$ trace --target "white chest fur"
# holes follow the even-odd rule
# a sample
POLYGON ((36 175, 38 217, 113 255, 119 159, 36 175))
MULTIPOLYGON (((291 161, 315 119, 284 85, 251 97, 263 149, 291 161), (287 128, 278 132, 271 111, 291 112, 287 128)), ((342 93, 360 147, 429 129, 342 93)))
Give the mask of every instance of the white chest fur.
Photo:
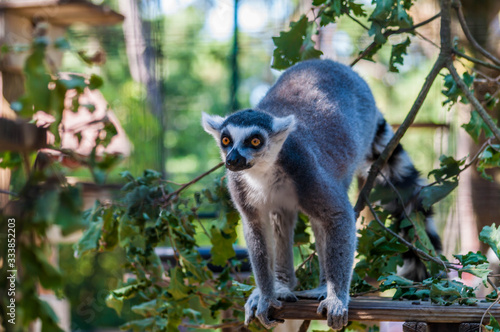
POLYGON ((252 168, 244 172, 242 178, 247 188, 246 189, 248 203, 257 208, 263 208, 270 211, 283 208, 291 210, 297 210, 297 197, 294 184, 283 172, 275 169, 266 169, 252 168))

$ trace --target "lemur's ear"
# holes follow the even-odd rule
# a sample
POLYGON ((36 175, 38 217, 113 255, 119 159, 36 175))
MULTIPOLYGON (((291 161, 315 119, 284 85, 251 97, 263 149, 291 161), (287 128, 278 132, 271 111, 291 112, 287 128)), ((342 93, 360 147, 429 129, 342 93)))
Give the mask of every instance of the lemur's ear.
POLYGON ((202 112, 202 125, 205 131, 210 134, 216 138, 220 138, 220 128, 225 119, 217 115, 215 115, 211 116, 204 112, 202 112))
POLYGON ((280 139, 285 139, 290 133, 296 129, 296 122, 295 117, 294 115, 290 115, 286 117, 275 117, 273 120, 273 135, 271 136, 275 136, 280 139))

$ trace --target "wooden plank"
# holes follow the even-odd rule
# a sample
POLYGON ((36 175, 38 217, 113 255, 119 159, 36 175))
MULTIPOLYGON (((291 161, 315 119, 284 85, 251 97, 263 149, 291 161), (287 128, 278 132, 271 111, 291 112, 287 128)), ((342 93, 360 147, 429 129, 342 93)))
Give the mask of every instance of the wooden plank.
MULTIPOLYGON (((349 306, 349 321, 418 321, 432 323, 451 323, 474 322, 480 322, 482 316, 491 303, 482 302, 474 306, 465 306, 459 305, 443 306, 432 304, 428 301, 394 301, 389 298, 373 297, 360 297, 351 299, 349 306)), ((326 318, 315 313, 320 302, 311 300, 300 300, 297 302, 283 302, 283 308, 274 311, 272 315, 274 318, 285 319, 314 320, 323 320, 326 318)), ((496 304, 490 311, 493 316, 500 317, 500 305, 496 304)))
POLYGON ((31 19, 36 18, 45 20, 55 25, 68 26, 75 23, 83 23, 91 25, 112 25, 120 23, 124 20, 124 16, 106 6, 97 5, 87 0, 50 0, 42 1, 38 0, 16 1, 8 0, 10 1, 0 1, 0 8, 8 12, 31 19))
POLYGON ((11 120, 3 118, 0 118, 0 151, 17 151, 17 152, 38 150, 47 146, 47 140, 46 129, 37 127, 35 124, 32 124, 18 120, 11 120))

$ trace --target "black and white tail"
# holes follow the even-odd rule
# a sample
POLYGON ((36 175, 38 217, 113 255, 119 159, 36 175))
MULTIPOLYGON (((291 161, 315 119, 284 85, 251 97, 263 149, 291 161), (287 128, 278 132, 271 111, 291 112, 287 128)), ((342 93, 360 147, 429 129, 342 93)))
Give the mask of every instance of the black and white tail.
MULTIPOLYGON (((405 217, 405 211, 408 215, 415 211, 421 212, 425 217, 426 232, 437 253, 440 253, 442 249, 442 243, 434 225, 433 214, 432 208, 427 210, 423 208, 421 200, 418 196, 419 190, 427 183, 414 166, 409 156, 399 143, 382 171, 383 176, 379 175, 377 179, 377 185, 381 186, 394 195, 395 199, 388 203, 382 205, 386 210, 390 212, 394 220, 398 222, 402 221, 405 217), (394 193, 394 187, 399 194, 394 193)), ((394 135, 391 127, 379 113, 380 117, 377 123, 377 130, 372 145, 372 149, 367 158, 367 162, 370 166, 380 155, 389 141, 394 135)), ((413 251, 409 251, 404 254, 404 264, 398 274, 411 280, 420 281, 430 277, 426 268, 413 251)), ((403 228, 402 232, 404 235, 405 231, 403 228)))

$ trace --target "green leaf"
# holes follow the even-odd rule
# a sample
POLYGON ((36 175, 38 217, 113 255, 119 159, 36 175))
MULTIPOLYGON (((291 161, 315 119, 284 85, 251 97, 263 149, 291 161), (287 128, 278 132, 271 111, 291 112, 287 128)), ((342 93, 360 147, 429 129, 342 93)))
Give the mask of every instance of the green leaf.
MULTIPOLYGON (((481 133, 484 132, 486 138, 494 137, 493 133, 484 121, 476 110, 472 110, 471 115, 470 122, 461 126, 466 130, 476 143, 478 143, 481 133)), ((493 119, 494 122, 497 123, 496 119, 493 119)))
POLYGON ((498 322, 494 317, 494 316, 490 314, 490 320, 489 324, 485 326, 487 330, 495 332, 500 332, 500 325, 498 322))
POLYGON ((494 223, 490 226, 485 226, 480 233, 479 240, 489 245, 497 256, 499 259, 500 257, 500 228, 496 227, 495 223, 494 223))
POLYGON ((439 304, 448 305, 452 303, 455 300, 461 297, 461 292, 454 286, 447 286, 436 283, 431 284, 431 291, 430 295, 432 301, 439 304))
POLYGON ((241 292, 247 293, 251 291, 256 287, 252 285, 250 285, 244 284, 239 282, 233 279, 232 284, 235 285, 237 290, 241 292))
POLYGON ((433 175, 437 182, 442 182, 442 181, 450 178, 455 177, 461 172, 461 166, 465 164, 466 157, 460 160, 456 160, 450 156, 441 155, 439 159, 440 159, 440 168, 431 171, 428 175, 429 176, 433 175))
POLYGON ((149 317, 151 318, 147 318, 139 320, 133 320, 128 322, 120 327, 120 329, 124 330, 128 330, 132 329, 134 332, 151 331, 160 331, 160 329, 155 329, 156 323, 156 318, 154 317, 149 317))
POLYGON ((32 48, 32 52, 26 60, 24 68, 25 80, 25 95, 23 99, 23 109, 20 115, 26 117, 31 117, 33 113, 39 110, 50 112, 50 98, 49 83, 52 81, 45 61, 45 53, 46 45, 40 40, 35 40, 32 48))
POLYGON ((92 74, 89 81, 89 86, 88 86, 91 90, 100 88, 102 86, 104 82, 102 78, 98 75, 94 74, 92 74))
POLYGON ((470 251, 465 255, 453 255, 454 257, 458 259, 463 266, 470 265, 477 265, 485 263, 488 263, 487 257, 482 254, 482 253, 478 251, 474 253, 470 251))
POLYGON ((155 299, 150 301, 144 302, 138 305, 131 306, 131 310, 135 313, 142 316, 153 316, 157 314, 158 310, 158 304, 157 299, 155 299))
POLYGON ((500 144, 495 144, 487 147, 480 156, 478 165, 477 169, 480 173, 482 177, 490 181, 493 181, 493 178, 485 172, 487 169, 496 168, 500 167, 500 144))
POLYGON ((458 271, 459 277, 462 278, 462 273, 465 272, 473 275, 477 277, 481 278, 485 286, 487 282, 487 278, 489 274, 492 270, 489 269, 489 263, 485 263, 473 265, 467 265, 462 268, 458 271))
POLYGON ((424 209, 428 209, 434 204, 449 195, 458 185, 458 181, 444 181, 438 185, 425 187, 421 190, 420 195, 422 199, 422 205, 424 209))
POLYGON ((40 283, 44 288, 49 289, 59 289, 62 285, 62 276, 59 270, 57 269, 47 261, 47 255, 41 248, 33 247, 24 248, 21 252, 21 260, 26 270, 26 273, 29 275, 39 279, 40 283))
POLYGON ((114 309, 118 315, 120 315, 123 307, 123 298, 119 298, 114 295, 112 291, 106 298, 105 301, 106 305, 110 308, 114 309))
POLYGON ((119 240, 118 237, 118 223, 115 217, 114 219, 113 206, 105 211, 102 217, 103 222, 102 233, 102 239, 103 245, 107 250, 113 249, 117 245, 119 240))
POLYGON ((391 274, 386 276, 382 276, 377 280, 382 282, 380 286, 380 290, 383 291, 390 289, 396 288, 399 286, 411 286, 415 283, 413 281, 405 278, 401 276, 395 274, 391 274))
POLYGON ((310 243, 310 237, 309 233, 306 232, 307 228, 308 217, 301 213, 299 213, 297 223, 295 227, 294 238, 294 244, 297 245, 306 244, 310 243))
POLYGON ((182 299, 188 296, 190 289, 189 287, 185 285, 184 276, 183 271, 178 267, 169 270, 170 279, 170 283, 167 290, 170 295, 176 300, 182 299))
POLYGON ((314 43, 311 38, 314 32, 314 22, 309 22, 306 16, 304 15, 298 20, 300 21, 290 23, 290 30, 287 32, 280 32, 280 37, 273 37, 273 41, 276 47, 273 54, 273 63, 272 68, 280 70, 281 69, 285 69, 300 61, 315 58, 319 58, 322 54, 322 52, 314 48, 314 43))
POLYGON ((55 313, 50 305, 46 301, 39 300, 39 316, 42 322, 42 327, 41 332, 64 332, 58 325, 59 319, 55 313))
MULTIPOLYGON (((443 105, 450 103, 450 107, 457 102, 460 97, 460 102, 464 104, 468 104, 468 101, 462 91, 458 86, 451 74, 444 75, 444 85, 445 89, 441 93, 448 98, 443 102, 443 105)), ((474 75, 467 74, 469 72, 464 72, 462 79, 469 89, 474 81, 474 75)))
POLYGON ((398 64, 403 65, 403 54, 407 55, 407 49, 411 42, 409 36, 404 42, 392 46, 390 61, 389 66, 389 71, 394 72, 399 72, 399 69, 394 65, 398 64))
POLYGON ((219 228, 214 225, 210 230, 212 247, 210 252, 212 257, 211 263, 218 266, 225 266, 230 258, 234 257, 236 255, 233 247, 237 238, 236 227, 238 225, 239 217, 238 213, 234 211, 227 213, 225 219, 219 228))
POLYGON ((82 218, 83 199, 81 187, 77 186, 68 186, 60 192, 59 199, 60 202, 55 219, 55 223, 60 226, 63 235, 67 235, 86 226, 82 218))
POLYGON ((398 242, 396 238, 392 238, 388 241, 385 237, 381 237, 381 238, 374 242, 374 247, 372 250, 372 254, 377 255, 390 255, 396 253, 403 253, 408 251, 409 250, 407 246, 398 242))
POLYGON ((113 290, 111 293, 116 297, 120 299, 126 299, 130 298, 135 295, 138 291, 143 289, 147 286, 147 282, 141 282, 137 283, 133 283, 129 285, 124 286, 118 289, 113 290))
POLYGON ((54 222, 60 203, 59 196, 60 188, 56 188, 54 189, 45 191, 43 194, 38 197, 35 203, 35 213, 33 219, 33 223, 43 223, 50 224, 54 222))
POLYGON ((80 257, 87 252, 96 250, 99 246, 99 240, 101 236, 102 229, 103 223, 102 218, 96 222, 91 222, 88 229, 84 233, 80 240, 75 244, 74 248, 76 253, 78 257, 80 257))

